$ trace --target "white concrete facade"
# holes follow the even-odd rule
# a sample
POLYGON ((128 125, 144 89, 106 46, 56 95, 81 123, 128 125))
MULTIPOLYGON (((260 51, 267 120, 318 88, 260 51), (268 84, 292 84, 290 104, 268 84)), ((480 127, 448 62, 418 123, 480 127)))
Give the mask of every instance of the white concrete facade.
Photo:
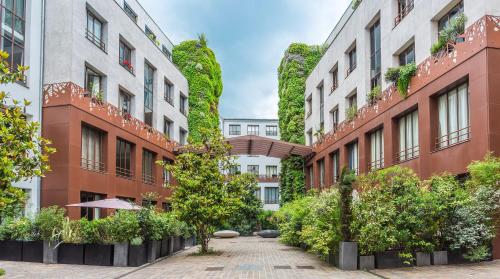
MULTIPOLYGON (((26 79, 24 83, 21 82, 7 85, 0 86, 0 90, 7 92, 13 99, 20 100, 26 99, 32 103, 27 107, 25 113, 28 119, 36 122, 41 123, 41 103, 42 81, 42 66, 43 62, 42 58, 43 38, 43 19, 44 1, 40 0, 26 0, 24 3, 25 10, 24 15, 25 19, 24 44, 23 58, 21 64, 29 66, 29 70, 25 73, 26 79)), ((28 196, 25 213, 31 215, 39 210, 40 202, 40 178, 36 177, 30 180, 20 182, 14 185, 25 190, 28 196)), ((15 31, 14 37, 18 38, 23 35, 15 31)), ((2 50, 7 51, 4 47, 4 38, 2 38, 2 50)), ((2 9, 13 9, 6 4, 2 9)), ((13 5, 17 4, 22 5, 22 1, 16 1, 13 5)), ((5 23, 2 28, 10 29, 5 23)), ((2 11, 3 16, 6 11, 2 11)))
POLYGON ((164 119, 172 123, 169 130, 170 138, 181 143, 187 136, 188 126, 187 122, 188 84, 187 80, 171 61, 173 44, 136 0, 70 0, 46 0, 46 11, 44 84, 70 81, 85 88, 86 78, 86 67, 102 76, 101 88, 106 102, 119 106, 120 91, 131 97, 131 115, 141 120, 145 121, 145 68, 146 63, 154 69, 153 80, 152 127, 164 133, 164 119), (89 39, 87 31, 88 12, 102 24, 102 38, 96 43, 89 39), (125 44, 131 51, 129 64, 133 67, 128 68, 120 63, 120 43, 125 44), (164 98, 166 84, 170 84, 172 89, 171 102, 164 98), (184 99, 185 113, 181 113, 181 95, 184 99), (146 30, 150 30, 157 39, 152 39, 146 34, 146 30), (136 16, 130 16, 126 11, 131 11, 136 16), (181 137, 181 131, 186 134, 181 137))
POLYGON ((333 130, 333 118, 332 111, 338 107, 338 124, 345 119, 345 111, 348 104, 348 97, 357 93, 357 109, 367 104, 366 97, 371 88, 370 45, 370 29, 378 20, 380 23, 381 51, 381 86, 382 90, 386 89, 390 84, 384 81, 384 74, 389 67, 399 66, 399 55, 409 46, 414 45, 415 64, 418 64, 431 55, 430 49, 433 43, 437 41, 438 35, 438 21, 461 2, 463 6, 463 13, 467 16, 466 27, 486 15, 500 15, 500 0, 406 0, 407 4, 413 2, 414 7, 397 25, 395 19, 399 14, 398 4, 401 0, 363 0, 355 10, 349 6, 324 44, 328 47, 318 64, 306 80, 305 101, 311 100, 311 109, 306 104, 305 130, 306 144, 310 145, 318 139, 313 134, 319 130, 321 125, 319 88, 324 87, 324 133, 333 130), (354 46, 356 47, 357 65, 351 73, 347 74, 349 63, 348 51, 354 46), (335 69, 338 69, 337 86, 336 90, 331 90, 334 84, 333 75, 335 69), (312 131, 312 143, 309 138, 312 131))
MULTIPOLYGON (((279 189, 280 185, 279 180, 279 175, 281 171, 281 159, 277 158, 262 156, 241 155, 236 157, 236 164, 238 164, 241 172, 244 173, 249 172, 249 166, 258 166, 259 183, 260 191, 260 196, 265 210, 279 210, 279 189), (277 191, 278 197, 277 201, 269 197, 273 197, 274 191, 277 191), (276 167, 276 176, 273 176, 274 171, 274 167, 276 167)), ((221 128, 225 138, 235 137, 249 135, 254 131, 254 135, 265 137, 277 140, 280 138, 278 120, 276 119, 223 119, 221 121, 221 128), (239 129, 233 127, 239 127, 240 133, 234 132, 239 129), (255 132, 257 129, 252 127, 258 127, 258 132, 255 132), (274 133, 271 131, 277 131, 274 133)))

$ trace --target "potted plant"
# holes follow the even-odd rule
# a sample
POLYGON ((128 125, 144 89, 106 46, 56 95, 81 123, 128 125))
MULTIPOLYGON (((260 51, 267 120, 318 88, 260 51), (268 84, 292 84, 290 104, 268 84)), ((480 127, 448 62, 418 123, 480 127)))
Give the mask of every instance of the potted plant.
POLYGON ((144 240, 140 237, 136 237, 130 241, 128 256, 128 266, 133 266, 135 267, 140 266, 146 263, 147 263, 147 245, 142 241, 144 240))
POLYGON ((80 224, 82 233, 82 238, 84 245, 84 264, 88 265, 113 266, 113 255, 114 245, 111 245, 112 241, 110 229, 111 225, 111 218, 108 217, 89 221, 85 219, 80 220, 80 224))
POLYGON ((34 221, 34 225, 40 238, 43 242, 43 262, 50 264, 57 263, 58 257, 58 250, 57 245, 64 220, 65 210, 56 206, 50 206, 52 207, 42 208, 36 216, 34 221))
POLYGON ((22 242, 22 261, 31 262, 43 262, 43 242, 39 240, 39 236, 35 229, 34 223, 31 219, 23 217, 15 221, 13 231, 13 239, 15 239, 22 242))
POLYGON ((84 264, 84 245, 82 244, 82 240, 81 229, 82 225, 80 221, 71 221, 67 216, 62 223, 62 229, 58 236, 54 236, 54 239, 58 239, 62 240, 57 244, 58 253, 58 258, 57 263, 70 264, 84 264))
POLYGON ((22 261, 22 242, 17 241, 13 240, 13 236, 14 220, 10 218, 3 219, 0 225, 0 260, 15 261, 22 261))
POLYGON ((381 93, 382 93, 380 85, 378 85, 371 89, 367 96, 367 103, 370 105, 374 105, 381 97, 381 93))
POLYGON ((341 174, 339 187, 340 195, 340 214, 341 232, 342 240, 339 244, 339 250, 338 265, 341 270, 357 270, 358 266, 358 244, 352 241, 351 225, 352 221, 352 202, 353 184, 356 178, 354 171, 348 169, 344 167, 341 174))
POLYGON ((129 251, 129 243, 135 238, 140 237, 140 227, 139 222, 137 218, 137 214, 133 211, 125 210, 119 210, 111 217, 111 224, 110 229, 112 241, 114 243, 113 262, 113 266, 127 266, 128 257, 129 251))

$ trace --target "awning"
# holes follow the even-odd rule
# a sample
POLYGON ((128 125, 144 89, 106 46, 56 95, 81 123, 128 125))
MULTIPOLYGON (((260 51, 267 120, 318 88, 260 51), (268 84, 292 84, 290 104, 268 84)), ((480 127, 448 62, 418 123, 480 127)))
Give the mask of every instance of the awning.
POLYGON ((116 198, 112 198, 110 199, 106 199, 100 200, 81 203, 71 204, 65 206, 70 207, 78 207, 91 208, 114 209, 137 210, 141 210, 141 207, 131 202, 122 200, 116 198))
POLYGON ((291 155, 297 155, 303 157, 309 156, 312 152, 312 148, 308 146, 277 140, 258 136, 249 135, 245 136, 227 138, 226 141, 232 146, 231 155, 263 155, 263 156, 279 158, 283 159, 291 155))

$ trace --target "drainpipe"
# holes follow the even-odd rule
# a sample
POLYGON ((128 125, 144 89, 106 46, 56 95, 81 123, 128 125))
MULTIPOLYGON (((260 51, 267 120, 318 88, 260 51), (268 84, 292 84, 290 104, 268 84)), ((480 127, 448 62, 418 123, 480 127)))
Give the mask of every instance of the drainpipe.
MULTIPOLYGON (((42 133, 42 117, 43 97, 43 93, 44 71, 44 49, 45 39, 44 41, 45 33, 45 13, 46 11, 45 0, 41 0, 41 23, 40 30, 41 34, 40 39, 40 64, 39 87, 39 107, 38 117, 40 125, 40 129, 39 134, 40 136, 42 133)), ((37 183, 38 185, 36 193, 38 202, 37 211, 41 209, 41 177, 39 177, 37 183)))

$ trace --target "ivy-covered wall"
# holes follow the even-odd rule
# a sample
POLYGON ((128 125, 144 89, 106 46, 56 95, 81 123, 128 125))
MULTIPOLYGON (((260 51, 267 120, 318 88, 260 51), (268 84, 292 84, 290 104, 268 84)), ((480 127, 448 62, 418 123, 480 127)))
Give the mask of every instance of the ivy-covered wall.
MULTIPOLYGON (((279 89, 279 107, 278 112, 281 140, 299 144, 304 144, 304 102, 305 82, 307 77, 314 68, 324 52, 320 46, 311 46, 300 43, 292 43, 285 52, 278 69, 279 89)), ((292 200, 296 197, 304 195, 305 191, 304 170, 303 168, 304 162, 301 157, 293 156, 285 160, 282 160, 281 175, 281 203, 285 203, 292 200)))
POLYGON ((223 87, 220 66, 216 59, 214 52, 207 46, 207 41, 203 34, 198 40, 193 40, 185 41, 175 46, 173 50, 173 61, 187 79, 189 86, 189 112, 188 116, 189 136, 189 141, 195 143, 200 141, 200 128, 219 130, 219 117, 218 106, 223 87))

